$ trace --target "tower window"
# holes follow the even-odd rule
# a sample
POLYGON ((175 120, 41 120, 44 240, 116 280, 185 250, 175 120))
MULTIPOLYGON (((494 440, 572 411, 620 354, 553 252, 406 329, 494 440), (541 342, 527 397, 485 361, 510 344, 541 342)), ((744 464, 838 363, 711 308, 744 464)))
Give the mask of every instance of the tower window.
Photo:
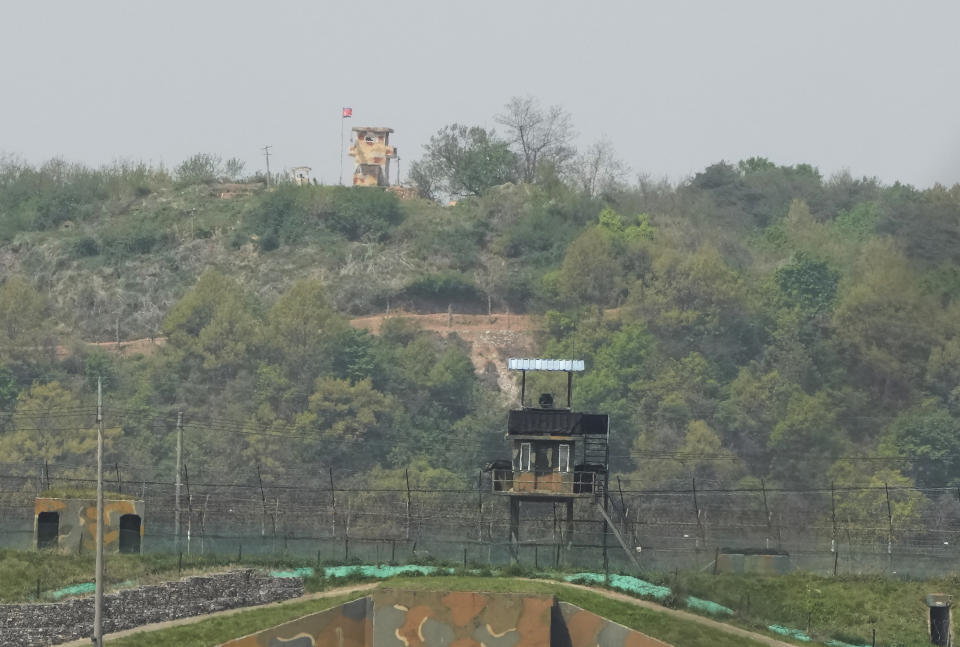
POLYGON ((529 471, 531 466, 531 443, 521 443, 520 450, 520 471, 529 471))
POLYGON ((569 472, 570 445, 566 444, 560 444, 558 454, 558 467, 560 472, 569 472))
POLYGON ((370 145, 374 144, 376 140, 373 135, 366 135, 364 139, 365 143, 369 144, 370 145))

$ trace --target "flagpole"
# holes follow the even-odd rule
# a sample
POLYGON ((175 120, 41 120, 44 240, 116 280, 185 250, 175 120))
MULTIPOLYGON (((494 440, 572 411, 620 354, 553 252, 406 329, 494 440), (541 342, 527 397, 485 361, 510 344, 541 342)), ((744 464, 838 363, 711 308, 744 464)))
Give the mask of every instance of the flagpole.
POLYGON ((343 108, 341 108, 341 119, 340 142, 341 146, 340 151, 340 162, 339 181, 340 185, 343 185, 343 159, 344 153, 343 148, 344 122, 345 118, 343 115, 343 108))

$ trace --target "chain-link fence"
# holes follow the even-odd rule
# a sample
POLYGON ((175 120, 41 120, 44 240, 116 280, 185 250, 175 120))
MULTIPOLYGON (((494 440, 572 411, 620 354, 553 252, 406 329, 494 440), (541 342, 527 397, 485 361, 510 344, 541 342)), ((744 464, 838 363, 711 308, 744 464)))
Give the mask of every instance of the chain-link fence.
MULTIPOLYGON (((924 578, 960 564, 960 491, 953 488, 930 489, 879 487, 790 490, 765 488, 721 489, 702 488, 692 480, 689 488, 649 491, 630 490, 615 479, 608 494, 608 513, 621 537, 607 528, 598 509, 603 499, 576 498, 572 524, 566 524, 564 503, 522 502, 516 553, 521 564, 529 567, 629 571, 635 568, 627 552, 647 571, 710 569, 719 553, 756 553, 788 556, 789 567, 823 574, 888 573, 924 578)), ((503 565, 511 562, 509 496, 494 493, 487 477, 477 478, 475 489, 367 488, 340 486, 331 472, 301 473, 295 483, 277 482, 265 474, 237 482, 208 472, 181 487, 179 530, 176 524, 175 484, 151 472, 148 479, 133 466, 115 465, 105 489, 145 502, 143 551, 194 554, 283 554, 320 562, 410 563, 437 560, 474 565, 503 565)), ((96 486, 88 466, 9 464, 0 464, 0 547, 28 550, 34 547, 34 497, 45 491, 90 492, 96 486)))

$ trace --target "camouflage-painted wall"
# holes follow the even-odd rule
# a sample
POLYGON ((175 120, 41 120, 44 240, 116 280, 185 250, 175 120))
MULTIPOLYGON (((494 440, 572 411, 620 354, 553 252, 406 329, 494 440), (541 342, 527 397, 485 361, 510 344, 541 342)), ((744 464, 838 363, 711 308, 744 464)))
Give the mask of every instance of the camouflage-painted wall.
MULTIPOLYGON (((57 536, 57 546, 61 552, 94 552, 96 548, 97 507, 95 500, 78 499, 38 498, 35 501, 34 522, 34 547, 37 543, 40 513, 49 512, 59 513, 59 526, 57 536)), ((144 502, 140 500, 104 500, 104 550, 108 552, 120 552, 120 520, 123 515, 131 514, 139 516, 140 522, 139 530, 141 553, 144 530, 144 502)))
POLYGON ((562 628, 555 623, 551 647, 621 647, 670 647, 670 645, 571 604, 559 601, 558 606, 562 621, 562 628), (569 641, 565 646, 562 634, 564 630, 569 641))
POLYGON ((220 647, 671 647, 664 643, 572 605, 556 602, 553 596, 459 592, 401 591, 377 590, 373 595, 254 634, 225 643, 220 647))
POLYGON ((791 569, 790 555, 752 554, 742 554, 720 553, 717 560, 717 571, 723 573, 732 573, 766 575, 787 574, 791 569))
POLYGON ((277 626, 273 628, 224 643, 221 647, 364 647, 372 644, 373 598, 365 597, 324 611, 306 616, 277 626))
POLYGON ((374 647, 547 647, 550 639, 551 610, 554 604, 553 596, 539 596, 515 594, 494 594, 462 592, 406 591, 383 590, 374 593, 374 647))

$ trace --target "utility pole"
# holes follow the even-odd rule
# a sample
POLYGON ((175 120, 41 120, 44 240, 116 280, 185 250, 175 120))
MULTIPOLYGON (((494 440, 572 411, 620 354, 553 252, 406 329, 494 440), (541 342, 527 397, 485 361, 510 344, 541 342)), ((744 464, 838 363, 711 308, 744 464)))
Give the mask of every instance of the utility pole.
POLYGON ((103 492, 103 425, 102 402, 102 381, 98 375, 97 390, 97 424, 98 428, 97 439, 97 507, 95 577, 95 606, 94 629, 94 644, 98 647, 103 647, 103 577, 104 573, 103 556, 103 535, 104 531, 103 522, 104 507, 103 492))
POLYGON ((339 173, 338 179, 340 185, 343 185, 343 169, 344 147, 344 123, 345 117, 342 113, 341 118, 340 140, 339 173))
POLYGON ((182 458, 182 435, 183 431, 182 420, 183 412, 178 410, 177 427, 176 466, 175 489, 175 508, 174 506, 175 522, 175 550, 179 551, 180 546, 181 486, 182 458))
POLYGON ((270 186, 271 180, 269 161, 270 154, 269 149, 272 148, 272 145, 266 145, 261 148, 264 152, 266 163, 266 184, 268 188, 270 186))

